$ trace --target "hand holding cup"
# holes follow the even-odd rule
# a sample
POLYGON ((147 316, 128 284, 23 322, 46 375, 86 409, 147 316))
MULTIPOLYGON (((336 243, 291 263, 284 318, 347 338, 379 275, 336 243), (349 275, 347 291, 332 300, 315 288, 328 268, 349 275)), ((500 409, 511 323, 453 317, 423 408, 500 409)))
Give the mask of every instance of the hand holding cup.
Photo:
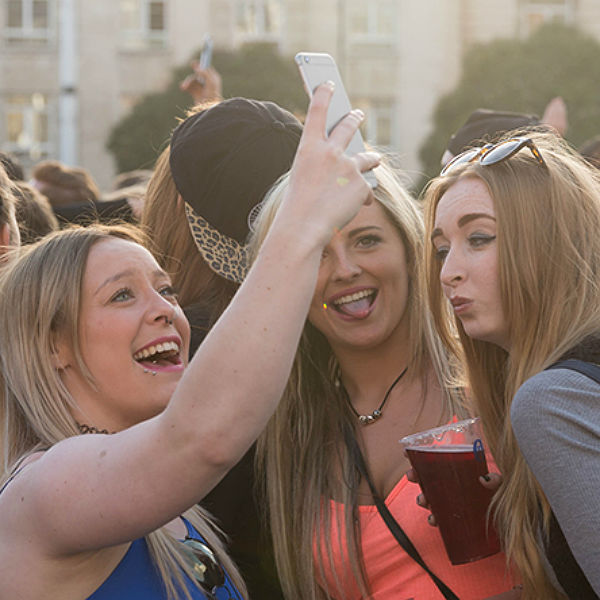
POLYGON ((425 495, 418 503, 426 506, 425 497, 430 504, 436 522, 429 519, 430 524, 438 524, 450 561, 456 565, 480 559, 498 552, 500 548, 498 537, 492 522, 488 517, 488 507, 493 495, 493 487, 498 485, 498 479, 487 481, 482 477, 488 475, 487 466, 478 419, 469 419, 405 437, 401 441, 413 467, 412 481, 417 477, 425 495))

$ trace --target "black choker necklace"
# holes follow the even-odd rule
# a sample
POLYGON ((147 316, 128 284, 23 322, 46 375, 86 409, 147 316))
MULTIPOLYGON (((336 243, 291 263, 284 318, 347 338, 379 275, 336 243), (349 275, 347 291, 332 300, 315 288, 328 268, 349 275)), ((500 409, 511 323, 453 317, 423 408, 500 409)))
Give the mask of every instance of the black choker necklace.
POLYGON ((383 408, 393 389, 406 373, 408 365, 396 378, 390 386, 387 391, 380 406, 369 415, 360 415, 356 410, 352 404, 347 391, 340 379, 339 381, 341 390, 351 410, 356 416, 361 424, 365 426, 373 423, 381 417, 383 408))
POLYGON ((109 434, 112 433, 105 429, 99 429, 94 426, 90 426, 86 424, 78 424, 79 431, 83 434, 89 434, 87 433, 96 434, 109 434))

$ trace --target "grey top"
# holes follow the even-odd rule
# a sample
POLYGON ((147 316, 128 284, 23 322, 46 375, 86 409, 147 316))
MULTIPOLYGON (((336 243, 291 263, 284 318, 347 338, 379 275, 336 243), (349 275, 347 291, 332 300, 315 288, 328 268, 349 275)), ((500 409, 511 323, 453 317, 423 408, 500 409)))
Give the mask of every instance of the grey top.
POLYGON ((600 386, 590 378, 573 370, 559 368, 539 373, 525 382, 514 397, 511 409, 511 422, 520 448, 528 464, 547 497, 573 554, 596 593, 600 595, 600 386))

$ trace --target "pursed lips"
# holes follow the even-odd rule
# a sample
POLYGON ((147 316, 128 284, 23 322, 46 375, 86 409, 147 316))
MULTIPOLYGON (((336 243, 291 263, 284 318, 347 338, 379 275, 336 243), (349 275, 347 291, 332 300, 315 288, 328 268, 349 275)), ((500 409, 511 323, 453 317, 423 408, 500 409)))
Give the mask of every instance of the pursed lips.
POLYGON ((450 301, 456 314, 460 314, 466 310, 472 305, 473 301, 470 299, 458 296, 450 297, 450 301))

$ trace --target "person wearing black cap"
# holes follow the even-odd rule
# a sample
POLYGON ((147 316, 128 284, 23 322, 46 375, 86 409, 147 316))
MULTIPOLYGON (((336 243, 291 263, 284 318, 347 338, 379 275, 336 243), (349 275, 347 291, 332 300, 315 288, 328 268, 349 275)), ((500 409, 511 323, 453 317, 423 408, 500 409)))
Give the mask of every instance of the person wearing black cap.
POLYGON ((538 116, 531 114, 501 111, 480 108, 472 112, 466 121, 451 137, 448 143, 447 148, 441 160, 443 166, 448 163, 451 159, 478 142, 491 142, 505 132, 540 125, 540 120, 538 116))
POLYGON ((445 166, 451 159, 471 147, 483 143, 496 142, 505 132, 514 131, 516 135, 524 133, 527 129, 551 129, 564 136, 568 127, 567 108, 563 99, 558 96, 549 101, 541 118, 533 114, 520 113, 479 108, 472 112, 462 126, 451 136, 446 149, 441 159, 441 165, 445 166))
MULTIPOLYGON (((190 354, 194 353, 211 327, 229 303, 248 270, 246 240, 253 211, 276 180, 291 168, 303 127, 292 114, 272 102, 233 97, 219 103, 194 107, 187 118, 174 130, 169 146, 160 156, 148 188, 141 222, 154 244, 153 251, 159 263, 170 274, 192 328, 190 354)), ((262 532, 258 510, 253 500, 253 447, 204 500, 202 504, 212 512, 231 539, 230 552, 240 567, 253 597, 274 599, 282 597, 277 579, 268 532, 262 532)))

